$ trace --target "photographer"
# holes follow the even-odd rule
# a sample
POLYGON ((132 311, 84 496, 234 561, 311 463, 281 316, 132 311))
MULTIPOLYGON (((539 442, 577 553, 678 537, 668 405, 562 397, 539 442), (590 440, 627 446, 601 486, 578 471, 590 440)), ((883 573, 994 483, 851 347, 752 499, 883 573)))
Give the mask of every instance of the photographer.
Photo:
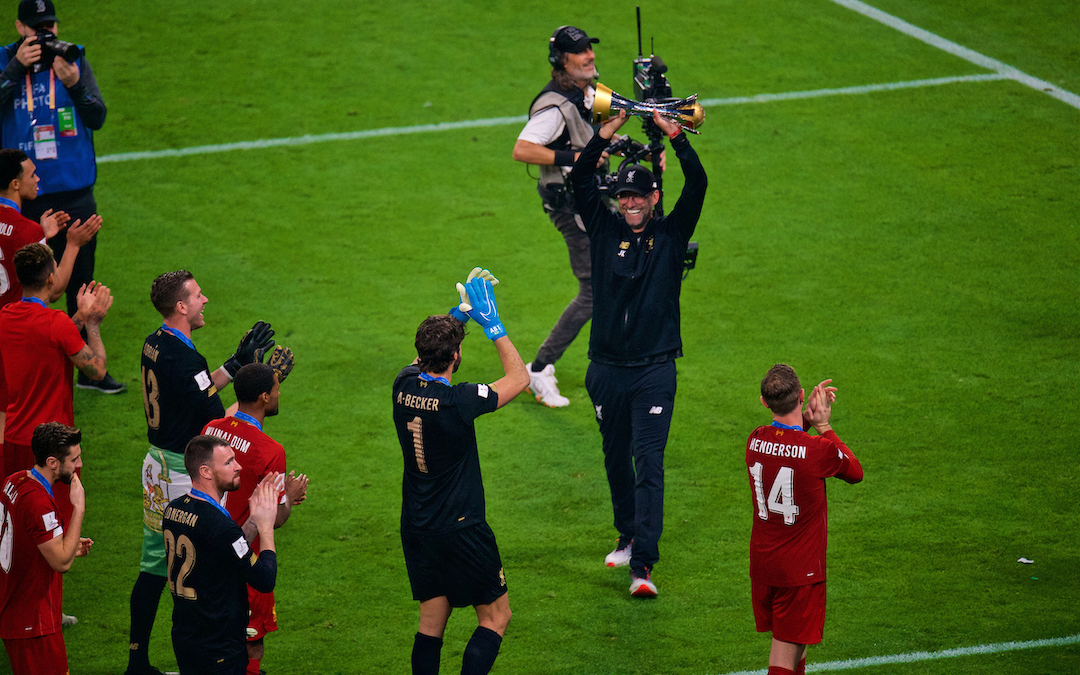
POLYGON ((589 240, 563 183, 577 155, 593 136, 591 121, 595 77, 597 73, 592 45, 600 41, 571 26, 562 26, 549 39, 549 61, 552 66, 552 79, 531 104, 528 121, 513 147, 513 160, 540 166, 538 189, 544 210, 567 243, 572 271, 579 284, 578 294, 565 309, 529 367, 530 389, 539 401, 549 407, 569 406, 569 399, 559 393, 554 373, 554 365, 589 320, 592 312, 592 294, 589 240))
MULTIPOLYGON (((58 23, 53 0, 23 0, 19 3, 16 27, 21 39, 0 50, 0 143, 3 147, 20 149, 34 161, 40 181, 38 198, 24 206, 24 216, 37 222, 48 209, 66 212, 71 219, 86 222, 97 212, 93 189, 97 174, 93 132, 101 128, 106 118, 106 107, 83 48, 58 40, 58 23)), ((72 316, 77 310, 77 291, 93 279, 96 236, 80 249, 67 288, 67 311, 72 316)), ((77 386, 117 394, 127 388, 106 374, 102 380, 93 381, 80 374, 77 386)), ((48 241, 59 262, 68 243, 66 231, 48 241)))

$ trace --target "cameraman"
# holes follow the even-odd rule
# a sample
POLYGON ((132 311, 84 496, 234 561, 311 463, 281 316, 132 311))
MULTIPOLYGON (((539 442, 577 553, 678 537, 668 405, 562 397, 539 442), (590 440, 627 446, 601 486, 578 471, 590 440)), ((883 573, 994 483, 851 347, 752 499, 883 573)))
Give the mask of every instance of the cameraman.
POLYGON ((569 251, 571 269, 579 284, 578 294, 565 309, 529 367, 530 389, 539 401, 550 407, 569 406, 569 399, 560 394, 554 374, 554 365, 592 316, 591 268, 589 238, 565 188, 565 179, 579 152, 594 135, 591 119, 597 73, 592 45, 599 42, 574 26, 562 26, 549 39, 549 61, 552 66, 552 79, 531 103, 528 121, 513 147, 513 160, 540 166, 538 189, 544 209, 555 226, 564 237, 569 251))
MULTIPOLYGON (((55 40, 58 34, 56 11, 52 0, 22 0, 19 4, 16 28, 22 39, 0 49, 0 141, 3 147, 20 149, 34 161, 40 181, 38 199, 25 203, 23 215, 36 222, 49 209, 66 212, 72 220, 88 221, 97 211, 93 190, 97 171, 92 132, 101 128, 106 118, 106 107, 82 46, 77 47, 77 58, 70 62, 42 42, 55 40)), ((72 316, 77 310, 77 291, 93 279, 96 236, 80 249, 67 288, 67 311, 72 316)), ((102 380, 92 381, 80 373, 77 386, 116 394, 127 388, 106 374, 102 380)), ((57 260, 61 261, 67 242, 66 231, 48 240, 57 260)))

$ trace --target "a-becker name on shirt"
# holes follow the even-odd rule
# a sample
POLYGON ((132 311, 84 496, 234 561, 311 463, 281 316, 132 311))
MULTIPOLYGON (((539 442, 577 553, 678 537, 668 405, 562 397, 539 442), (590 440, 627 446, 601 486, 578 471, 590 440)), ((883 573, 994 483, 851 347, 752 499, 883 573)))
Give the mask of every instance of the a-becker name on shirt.
POLYGON ((805 459, 806 455, 806 447, 804 446, 777 443, 756 438, 751 441, 750 450, 758 453, 788 458, 805 459))
POLYGON ((439 412, 439 399, 435 398, 412 395, 399 392, 397 399, 398 404, 421 410, 439 412))
POLYGON ((241 453, 246 453, 250 445, 250 441, 220 429, 212 427, 207 430, 208 434, 213 435, 226 440, 235 451, 241 453))
POLYGON ((149 358, 152 361, 156 363, 159 355, 159 350, 148 343, 144 343, 143 354, 149 358))
POLYGON ((199 516, 196 514, 181 510, 170 506, 165 511, 163 519, 175 521, 189 527, 195 527, 197 521, 199 516))

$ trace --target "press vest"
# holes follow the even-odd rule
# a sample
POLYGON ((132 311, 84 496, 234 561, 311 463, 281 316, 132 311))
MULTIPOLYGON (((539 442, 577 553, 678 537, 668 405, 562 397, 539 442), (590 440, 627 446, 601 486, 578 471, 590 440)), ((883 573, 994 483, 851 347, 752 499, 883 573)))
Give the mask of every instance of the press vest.
MULTIPOLYGON (((550 149, 579 151, 585 147, 594 134, 594 130, 591 124, 591 111, 584 107, 584 91, 575 87, 572 91, 564 91, 557 89, 553 80, 544 88, 531 105, 529 112, 530 117, 548 108, 557 107, 562 115, 566 126, 562 134, 546 146, 550 149)), ((544 185, 564 183, 563 166, 540 166, 539 184, 544 185)))
MULTIPOLYGON (((19 83, 17 90, 3 110, 1 130, 3 147, 13 147, 23 151, 34 161, 40 181, 39 194, 47 194, 81 189, 93 185, 96 180, 96 165, 92 133, 84 124, 66 87, 56 77, 53 88, 55 100, 50 106, 50 69, 35 73, 30 69, 30 79, 33 90, 33 114, 37 125, 53 125, 57 147, 57 158, 41 160, 35 156, 33 126, 28 108, 25 78, 19 83), (64 107, 72 110, 75 135, 61 136, 58 111, 64 107)), ((14 56, 18 43, 14 43, 0 50, 0 72, 4 69, 14 56)), ((84 47, 79 46, 80 56, 78 62, 81 72, 86 71, 84 47)))

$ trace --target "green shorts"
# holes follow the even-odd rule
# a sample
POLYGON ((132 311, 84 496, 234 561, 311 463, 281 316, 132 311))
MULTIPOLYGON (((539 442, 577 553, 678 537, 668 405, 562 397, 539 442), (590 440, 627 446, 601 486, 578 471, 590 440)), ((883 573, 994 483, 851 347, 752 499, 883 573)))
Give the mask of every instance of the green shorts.
POLYGON ((143 464, 142 478, 144 511, 142 556, 140 566, 141 571, 159 576, 166 577, 166 562, 164 542, 161 523, 164 511, 169 502, 189 492, 192 485, 185 468, 183 455, 156 447, 151 445, 143 464))

